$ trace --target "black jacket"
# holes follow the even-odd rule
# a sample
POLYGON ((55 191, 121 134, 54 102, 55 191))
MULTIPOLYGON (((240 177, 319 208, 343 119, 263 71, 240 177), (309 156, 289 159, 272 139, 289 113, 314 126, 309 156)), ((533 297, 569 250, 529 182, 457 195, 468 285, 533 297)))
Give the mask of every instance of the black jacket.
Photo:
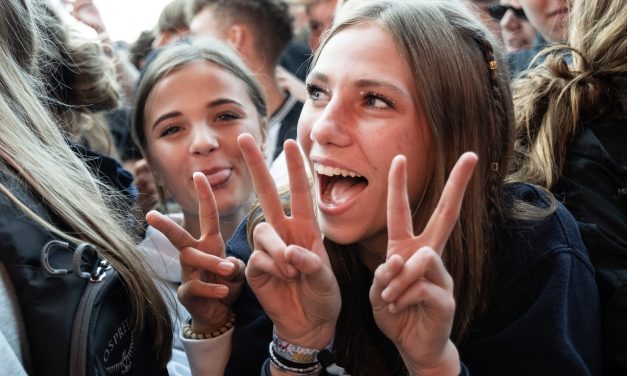
POLYGON ((562 176, 553 190, 575 217, 596 272, 602 303, 604 375, 627 375, 627 120, 606 118, 584 124, 568 147, 566 160, 562 176))
MULTIPOLYGON (((468 341, 459 347, 464 374, 490 375, 599 375, 601 371, 601 324, 598 292, 592 267, 573 218, 560 203, 555 212, 542 221, 530 222, 509 220, 495 227, 498 245, 494 256, 495 274, 493 278, 496 283, 490 310, 482 322, 473 322, 468 341)), ((239 318, 233 337, 231 356, 225 375, 258 375, 268 353, 272 324, 263 311, 248 285, 234 309, 239 318)), ((549 204, 546 195, 529 185, 517 184, 506 188, 506 200, 522 200, 534 206, 545 207, 549 204)), ((246 240, 246 223, 242 223, 227 245, 227 253, 247 261, 251 251, 246 240)), ((382 354, 396 353, 388 351, 389 343, 378 342, 382 354)), ((348 370, 351 375, 360 375, 362 370, 348 370)))

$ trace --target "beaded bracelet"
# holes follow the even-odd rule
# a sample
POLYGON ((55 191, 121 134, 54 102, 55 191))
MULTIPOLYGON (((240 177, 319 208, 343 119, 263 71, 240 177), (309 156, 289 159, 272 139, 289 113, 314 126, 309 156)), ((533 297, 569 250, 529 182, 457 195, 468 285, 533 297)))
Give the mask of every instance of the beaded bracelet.
POLYGON ((234 327, 235 323, 236 315, 232 312, 229 321, 224 325, 218 329, 209 333, 193 333, 191 326, 191 317, 189 317, 183 327, 183 338, 187 339, 200 340, 215 338, 225 333, 234 327))

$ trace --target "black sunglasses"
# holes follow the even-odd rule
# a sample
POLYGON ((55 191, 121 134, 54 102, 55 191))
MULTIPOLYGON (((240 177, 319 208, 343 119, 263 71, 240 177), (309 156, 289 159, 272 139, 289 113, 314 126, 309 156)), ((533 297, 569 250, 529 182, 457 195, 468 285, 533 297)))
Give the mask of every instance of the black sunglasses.
POLYGON ((506 12, 511 9, 514 13, 517 18, 523 20, 528 20, 522 8, 517 8, 507 5, 502 5, 493 3, 488 5, 488 11, 491 16, 495 19, 499 21, 503 18, 506 12))

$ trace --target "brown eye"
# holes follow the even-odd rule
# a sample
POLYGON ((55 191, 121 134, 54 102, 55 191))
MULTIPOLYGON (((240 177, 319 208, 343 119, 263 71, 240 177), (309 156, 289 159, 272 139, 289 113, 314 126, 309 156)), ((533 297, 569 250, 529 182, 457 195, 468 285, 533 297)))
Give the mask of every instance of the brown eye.
POLYGON ((182 128, 176 125, 172 125, 164 128, 159 134, 160 137, 163 137, 174 134, 180 131, 181 129, 182 128))

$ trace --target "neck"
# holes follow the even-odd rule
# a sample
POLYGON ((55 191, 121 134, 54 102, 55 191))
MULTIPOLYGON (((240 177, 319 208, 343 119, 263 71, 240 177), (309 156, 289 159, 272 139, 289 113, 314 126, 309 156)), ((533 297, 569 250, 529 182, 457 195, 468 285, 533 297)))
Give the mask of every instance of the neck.
POLYGON ((385 262, 387 253, 387 233, 382 236, 374 237, 361 242, 358 245, 359 256, 364 265, 372 272, 374 272, 378 266, 385 262))
POLYGON ((282 91, 278 85, 277 80, 275 74, 275 68, 271 67, 274 68, 269 72, 260 73, 256 74, 256 78, 260 83, 266 96, 267 103, 269 116, 272 116, 281 106, 286 98, 286 94, 282 91))

